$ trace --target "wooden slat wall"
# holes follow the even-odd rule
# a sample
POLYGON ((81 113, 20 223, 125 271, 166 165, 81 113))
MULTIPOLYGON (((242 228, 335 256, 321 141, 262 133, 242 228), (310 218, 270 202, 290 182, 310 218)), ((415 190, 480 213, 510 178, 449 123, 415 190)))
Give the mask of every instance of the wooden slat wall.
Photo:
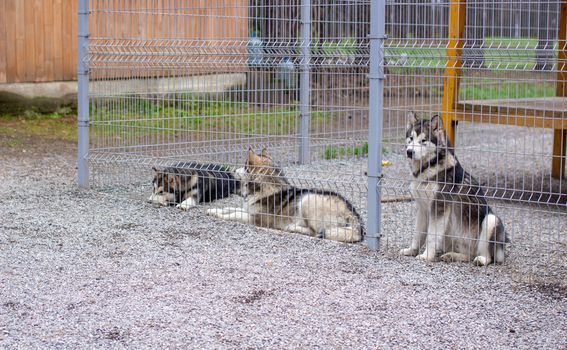
POLYGON ((77 26, 77 0, 0 0, 0 83, 37 82, 72 80, 76 78, 77 26))
MULTIPOLYGON (((76 79, 77 44, 77 0, 0 0, 0 83, 63 81, 76 79)), ((91 37, 108 38, 169 38, 192 39, 226 39, 247 37, 247 0, 105 0, 103 1, 91 1, 94 12, 91 23, 91 37), (122 9, 125 5, 134 11, 100 15, 96 10, 122 9), (139 14, 149 7, 161 9, 171 15, 139 14)))

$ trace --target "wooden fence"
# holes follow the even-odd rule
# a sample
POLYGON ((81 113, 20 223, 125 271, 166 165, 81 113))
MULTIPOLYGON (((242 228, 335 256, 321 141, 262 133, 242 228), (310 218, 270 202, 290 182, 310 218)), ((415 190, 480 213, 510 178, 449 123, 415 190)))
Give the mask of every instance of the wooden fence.
MULTIPOLYGON (((0 0, 0 83, 40 82, 76 80, 77 44, 77 0, 0 0)), ((113 39, 160 38, 199 39, 227 39, 244 38, 248 36, 247 8, 248 0, 105 0, 103 1, 91 1, 91 38, 113 39)))
POLYGON ((77 0, 0 0, 0 83, 31 82, 39 82, 65 80, 74 80, 76 76, 77 32, 77 0))

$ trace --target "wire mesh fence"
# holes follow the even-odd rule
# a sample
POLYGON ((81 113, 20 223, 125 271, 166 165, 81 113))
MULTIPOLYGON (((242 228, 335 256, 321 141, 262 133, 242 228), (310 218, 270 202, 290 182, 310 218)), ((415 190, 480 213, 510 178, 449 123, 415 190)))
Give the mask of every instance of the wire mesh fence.
MULTIPOLYGON (((507 263, 532 268, 535 275, 554 267, 554 272, 565 271, 566 217, 567 190, 565 180, 565 85, 565 1, 515 1, 388 1, 386 15, 388 39, 385 43, 385 68, 389 77, 385 82, 384 147, 392 152, 389 159, 395 163, 411 157, 413 176, 405 176, 396 169, 386 169, 381 185, 385 195, 412 194, 417 204, 403 208, 408 212, 397 216, 414 218, 408 230, 422 232, 423 245, 428 246, 429 236, 444 236, 445 240, 435 242, 438 255, 461 250, 473 261, 476 253, 464 238, 478 240, 477 247, 482 243, 482 234, 487 228, 473 219, 487 209, 482 201, 487 200, 491 211, 501 220, 507 234, 507 263), (448 146, 439 150, 443 140, 434 139, 438 152, 427 159, 428 141, 439 136, 431 122, 417 148, 412 133, 407 133, 408 110, 426 119, 440 115, 448 146), (446 151, 455 155, 466 173, 459 174, 452 158, 446 151), (469 172, 479 186, 466 187, 469 172), (424 203, 430 206, 426 214, 419 211, 424 203), (420 161, 413 151, 426 152, 420 161), (441 229, 434 227, 438 220, 444 221, 441 229), (419 221, 425 215, 430 224, 419 221), (470 231, 478 231, 477 236, 470 236, 470 231), (394 154, 402 150, 409 153, 394 154)), ((396 230, 387 219, 384 226, 387 243, 392 249, 412 247, 406 230, 396 230)), ((491 241, 492 256, 496 255, 499 241, 495 237, 491 241)), ((417 252, 406 250, 401 253, 414 256, 417 252)))
MULTIPOLYGON (((264 147, 269 154, 271 172, 263 182, 279 189, 278 203, 307 189, 341 198, 332 208, 348 203, 364 225, 377 212, 367 202, 369 188, 366 174, 369 150, 377 139, 369 129, 369 106, 373 101, 369 82, 371 41, 379 39, 378 71, 386 74, 383 91, 380 155, 387 163, 379 175, 382 198, 382 251, 395 254, 410 243, 418 213, 419 193, 410 191, 414 179, 407 153, 407 117, 410 110, 427 119, 439 114, 448 143, 465 170, 475 177, 483 190, 472 197, 486 199, 504 226, 511 244, 506 247, 512 263, 523 264, 525 258, 538 267, 552 262, 564 267, 567 190, 564 178, 566 141, 565 66, 565 3, 561 1, 429 1, 233 0, 194 1, 188 0, 90 0, 88 53, 89 85, 89 166, 92 184, 101 190, 145 199, 166 180, 152 184, 156 172, 182 173, 186 183, 193 176, 218 180, 218 176, 199 172, 211 167, 251 186, 250 173, 236 173, 249 162, 251 148, 258 157, 264 147), (385 25, 386 40, 371 35, 371 13, 385 25)), ((212 209, 243 207, 240 189, 206 202, 212 209)), ((462 203, 463 199, 447 196, 440 203, 443 208, 462 203)), ((428 178, 425 183, 447 185, 456 178, 428 178)), ((175 198, 171 201, 179 204, 188 198, 175 198)), ((320 230, 311 229, 310 235, 321 235, 320 230)), ((466 238, 478 244, 479 236, 466 238)))

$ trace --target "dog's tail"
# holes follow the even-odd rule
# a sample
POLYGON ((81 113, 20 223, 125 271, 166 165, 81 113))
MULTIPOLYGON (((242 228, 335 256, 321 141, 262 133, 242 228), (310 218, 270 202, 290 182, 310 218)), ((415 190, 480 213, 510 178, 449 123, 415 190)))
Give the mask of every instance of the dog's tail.
POLYGON ((485 237, 489 243, 489 250, 494 259, 494 263, 503 263, 505 259, 505 244, 510 242, 505 231, 504 226, 501 220, 495 214, 489 213, 484 220, 483 230, 487 231, 481 233, 481 237, 485 237))
POLYGON ((361 227, 344 226, 346 227, 332 227, 325 230, 323 237, 332 240, 341 242, 352 243, 359 242, 362 240, 363 236, 361 227))

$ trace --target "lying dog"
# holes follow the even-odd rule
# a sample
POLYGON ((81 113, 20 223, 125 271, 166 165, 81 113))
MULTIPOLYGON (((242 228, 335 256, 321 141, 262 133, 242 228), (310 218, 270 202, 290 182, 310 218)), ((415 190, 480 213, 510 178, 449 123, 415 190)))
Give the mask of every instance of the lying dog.
POLYGON ((175 165, 161 170, 154 168, 155 174, 153 180, 153 192, 148 200, 150 202, 162 205, 176 205, 181 209, 186 210, 200 203, 209 202, 227 197, 234 193, 238 193, 240 186, 240 182, 235 179, 233 174, 228 167, 214 164, 205 164, 191 162, 187 163, 179 163, 175 165))
POLYGON ((413 178, 411 192, 417 203, 417 212, 416 229, 410 247, 399 252, 403 255, 412 256, 429 261, 435 261, 439 253, 443 261, 460 261, 467 262, 473 260, 475 264, 484 266, 492 262, 503 263, 505 259, 504 249, 507 238, 502 222, 493 212, 486 202, 485 192, 478 181, 465 171, 455 156, 449 144, 439 116, 434 116, 431 120, 421 119, 411 112, 406 133, 406 153, 410 161, 413 178), (424 244, 425 248, 423 254, 417 255, 424 244))
POLYGON ((253 224, 257 226, 278 229, 343 242, 357 242, 363 239, 364 232, 360 217, 353 206, 344 198, 335 192, 323 190, 297 188, 289 184, 281 168, 276 165, 264 149, 261 154, 256 154, 249 149, 246 166, 236 170, 236 178, 241 181, 241 195, 246 198, 247 209, 236 208, 208 209, 207 214, 223 219, 253 224))

